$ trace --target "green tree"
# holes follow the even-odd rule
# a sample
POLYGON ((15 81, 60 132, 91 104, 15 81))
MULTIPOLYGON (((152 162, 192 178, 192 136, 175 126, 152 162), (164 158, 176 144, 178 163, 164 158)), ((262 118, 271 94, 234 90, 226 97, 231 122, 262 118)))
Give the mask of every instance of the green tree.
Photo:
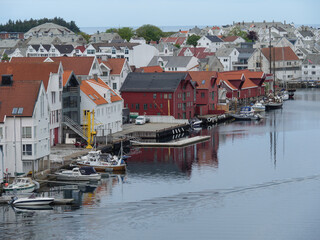
POLYGON ((239 26, 235 26, 229 33, 228 36, 237 36, 241 37, 247 41, 248 43, 250 40, 249 38, 248 40, 247 34, 248 36, 247 32, 241 30, 239 26))
POLYGON ((161 29, 153 25, 147 24, 140 27, 136 30, 136 34, 140 37, 143 37, 147 42, 152 41, 159 41, 160 38, 164 35, 161 29))
POLYGON ((186 45, 191 45, 195 47, 197 46, 197 42, 201 37, 196 35, 192 35, 190 36, 189 36, 186 43, 188 44, 186 45))
POLYGON ((106 30, 106 33, 118 33, 118 29, 116 28, 110 28, 106 30))
POLYGON ((83 32, 78 33, 87 41, 88 44, 90 37, 90 35, 83 32))
POLYGON ((254 42, 259 39, 258 38, 258 37, 256 32, 254 31, 249 31, 248 35, 247 33, 247 38, 253 42, 254 42))
POLYGON ((9 61, 10 59, 6 53, 4 53, 1 60, 4 61, 9 61))
POLYGON ((118 29, 118 34, 122 37, 120 38, 125 39, 129 42, 131 38, 134 34, 134 32, 132 28, 128 27, 125 27, 118 29))
POLYGON ((178 48, 179 50, 181 46, 180 45, 180 44, 177 43, 173 45, 178 48))

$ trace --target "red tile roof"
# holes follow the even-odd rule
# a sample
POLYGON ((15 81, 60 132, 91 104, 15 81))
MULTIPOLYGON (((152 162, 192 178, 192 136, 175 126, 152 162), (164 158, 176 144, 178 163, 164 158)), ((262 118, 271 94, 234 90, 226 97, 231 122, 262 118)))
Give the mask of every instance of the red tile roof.
POLYGON ((202 59, 208 57, 206 56, 211 56, 215 54, 216 53, 210 52, 206 52, 206 48, 204 47, 200 47, 196 48, 192 47, 185 47, 181 49, 178 55, 179 56, 184 56, 185 51, 188 49, 192 52, 193 56, 197 57, 198 59, 202 59))
MULTIPOLYGON (((273 47, 275 48, 271 48, 271 57, 272 61, 288 61, 299 60, 299 58, 298 57, 290 47, 273 47)), ((266 58, 270 61, 270 49, 268 48, 262 48, 261 51, 266 58)))
POLYGON ((94 102, 97 105, 107 104, 109 102, 101 96, 95 89, 95 87, 102 87, 111 91, 111 102, 121 101, 122 99, 118 94, 99 78, 98 77, 97 82, 95 79, 85 80, 82 81, 81 84, 80 88, 82 92, 88 96, 90 100, 94 102), (90 94, 93 98, 93 99, 89 96, 90 94))
POLYGON ((244 81, 245 79, 245 78, 244 74, 240 71, 231 71, 229 72, 220 72, 218 73, 217 84, 221 84, 222 80, 227 85, 233 90, 237 90, 238 88, 234 82, 233 81, 239 82, 240 81, 244 81))
POLYGON ((79 49, 81 52, 82 54, 84 52, 86 48, 84 47, 86 46, 78 46, 74 49, 79 49))
POLYGON ((142 72, 146 73, 159 72, 164 72, 164 70, 159 66, 147 66, 149 67, 144 67, 138 68, 134 71, 137 72, 142 72))
POLYGON ((67 70, 65 72, 64 70, 63 77, 63 85, 64 87, 70 78, 73 72, 74 71, 67 70))
POLYGON ((12 86, 0 86, 0 122, 4 123, 4 116, 11 117, 13 116, 12 113, 13 108, 23 108, 22 114, 17 116, 32 117, 36 101, 37 101, 39 90, 41 85, 41 81, 14 81, 12 86))
MULTIPOLYGON (((92 66, 94 59, 94 57, 49 57, 54 62, 62 62, 63 69, 66 70, 71 70, 77 75, 89 75, 90 70, 92 66)), ((13 57, 10 62, 43 62, 47 59, 49 59, 49 58, 45 57, 13 57)))
POLYGON ((208 89, 212 88, 212 81, 211 83, 212 78, 216 78, 217 76, 217 72, 213 71, 191 71, 187 72, 189 73, 192 79, 192 81, 194 81, 198 83, 197 89, 208 89))
POLYGON ((22 80, 42 80, 44 84, 45 89, 47 90, 49 80, 51 72, 52 73, 58 73, 59 65, 59 63, 42 63, 44 62, 39 63, 33 62, 12 62, 8 63, 0 63, 0 76, 4 74, 12 74, 13 76, 13 81, 22 80))
POLYGON ((221 39, 225 42, 233 42, 238 39, 238 36, 228 36, 221 39))
POLYGON ((111 58, 113 59, 109 59, 106 61, 101 61, 108 66, 111 70, 110 74, 113 75, 120 75, 124 66, 126 59, 124 58, 111 58))

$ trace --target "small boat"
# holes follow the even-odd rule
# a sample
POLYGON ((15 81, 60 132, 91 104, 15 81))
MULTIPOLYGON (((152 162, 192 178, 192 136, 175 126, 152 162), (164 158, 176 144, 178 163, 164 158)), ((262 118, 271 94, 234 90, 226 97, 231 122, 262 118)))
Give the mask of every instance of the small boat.
POLYGON ((253 108, 254 112, 264 112, 265 110, 265 105, 264 104, 260 102, 256 102, 253 106, 252 104, 252 110, 253 108))
POLYGON ((93 167, 83 166, 85 167, 77 168, 79 167, 74 168, 71 170, 63 170, 59 172, 56 172, 55 175, 57 180, 68 181, 86 181, 95 180, 97 181, 101 179, 101 175, 97 173, 95 169, 93 167))
POLYGON ((3 188, 4 192, 12 192, 17 191, 20 193, 28 193, 33 192, 36 188, 37 190, 37 185, 35 181, 34 181, 29 177, 18 177, 14 179, 13 183, 9 184, 8 186, 4 186, 3 188))
POLYGON ((196 118, 190 120, 190 124, 191 128, 200 128, 202 124, 202 120, 200 120, 196 118))
POLYGON ((99 150, 96 151, 92 150, 94 151, 89 151, 87 155, 81 157, 81 160, 86 161, 94 161, 99 160, 101 155, 101 151, 99 150))
POLYGON ((48 205, 52 204, 54 200, 54 198, 48 197, 37 197, 34 195, 29 196, 31 197, 25 198, 21 198, 13 197, 10 203, 11 204, 14 206, 33 206, 48 205))
POLYGON ((77 165, 82 166, 93 167, 96 171, 101 172, 108 172, 122 171, 126 171, 126 165, 123 159, 124 158, 118 158, 117 156, 113 156, 112 159, 106 160, 108 161, 103 161, 99 159, 93 160, 83 161, 79 161, 78 160, 77 165))
POLYGON ((246 107, 241 107, 239 114, 231 114, 232 117, 236 119, 234 120, 244 120, 248 121, 253 120, 260 120, 262 118, 260 114, 255 114, 253 108, 249 106, 244 106, 246 107))

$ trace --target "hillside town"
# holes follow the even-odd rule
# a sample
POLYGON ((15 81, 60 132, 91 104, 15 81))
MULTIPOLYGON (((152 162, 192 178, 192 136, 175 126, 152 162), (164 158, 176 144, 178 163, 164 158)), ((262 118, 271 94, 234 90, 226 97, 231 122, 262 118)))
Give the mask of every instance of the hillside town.
POLYGON ((50 148, 59 144, 72 144, 82 137, 81 127, 85 124, 87 114, 93 111, 95 124, 97 122, 96 136, 99 143, 107 144, 108 136, 122 131, 124 124, 132 121, 133 114, 154 117, 160 122, 187 121, 199 116, 227 113, 233 109, 234 104, 249 103, 262 98, 270 93, 274 93, 277 86, 286 86, 292 84, 306 84, 318 86, 320 82, 320 29, 304 26, 296 27, 292 24, 284 22, 255 22, 239 22, 224 26, 213 26, 202 28, 195 27, 186 31, 181 30, 168 37, 163 37, 156 41, 147 41, 141 37, 133 36, 129 41, 122 39, 118 33, 109 33, 99 32, 92 34, 88 42, 81 36, 64 27, 51 23, 46 23, 31 29, 27 32, 0 32, 0 73, 1 77, 0 90, 0 147, 3 159, 2 170, 13 176, 19 173, 37 172, 49 167, 44 162, 50 159, 50 148), (254 36, 249 40, 233 34, 236 29, 254 36), (195 45, 187 45, 187 39, 194 35, 199 37, 195 45))

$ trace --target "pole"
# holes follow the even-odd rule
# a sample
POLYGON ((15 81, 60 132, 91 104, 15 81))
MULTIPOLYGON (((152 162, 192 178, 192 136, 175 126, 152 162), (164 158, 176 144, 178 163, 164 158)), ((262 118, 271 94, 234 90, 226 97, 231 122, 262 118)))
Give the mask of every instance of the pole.
POLYGON ((3 183, 5 179, 4 170, 4 157, 3 150, 3 146, 0 146, 1 154, 1 161, 2 167, 1 166, 2 177, 2 181, 3 183))
POLYGON ((15 166, 15 170, 14 175, 16 176, 17 171, 16 167, 17 161, 16 157, 17 159, 16 154, 16 127, 15 114, 14 116, 14 152, 15 166))

